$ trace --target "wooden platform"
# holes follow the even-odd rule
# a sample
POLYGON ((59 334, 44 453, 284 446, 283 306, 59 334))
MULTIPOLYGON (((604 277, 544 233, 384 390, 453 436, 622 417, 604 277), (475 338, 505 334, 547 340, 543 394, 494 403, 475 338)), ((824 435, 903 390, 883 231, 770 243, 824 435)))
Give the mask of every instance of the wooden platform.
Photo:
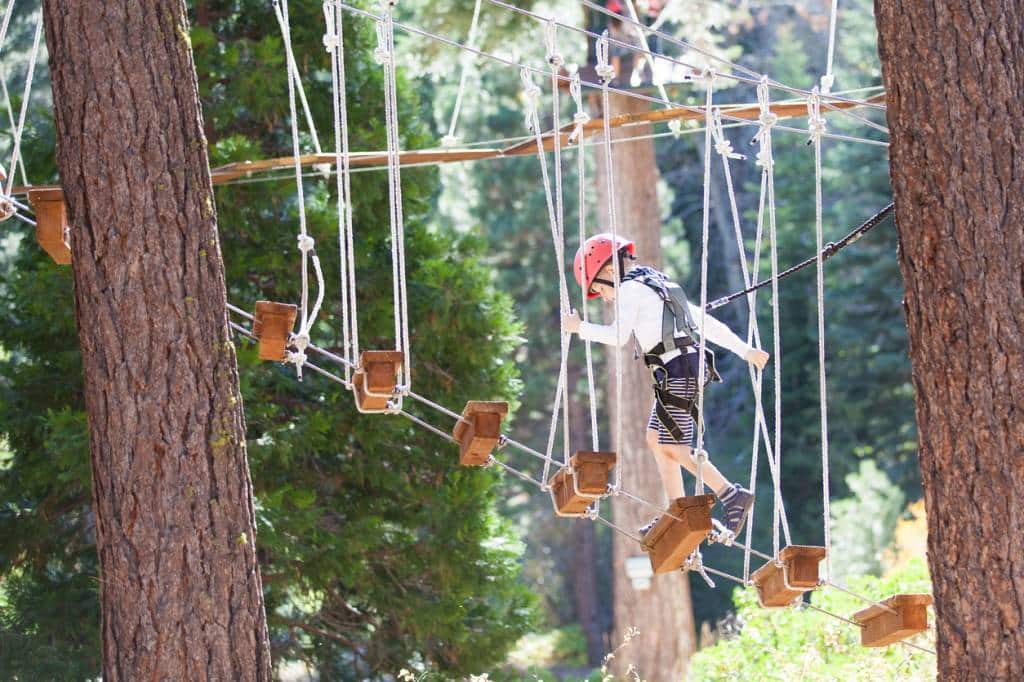
POLYGON ((462 413, 462 417, 465 421, 456 422, 452 435, 460 444, 460 463, 465 466, 482 466, 486 464, 493 450, 500 440, 502 422, 509 409, 508 403, 503 401, 468 401, 462 413))
POLYGON ((861 624, 861 645, 867 647, 880 647, 887 646, 924 631, 928 628, 927 615, 927 607, 934 602, 930 594, 897 594, 880 603, 890 610, 876 604, 853 615, 853 619, 861 624))
POLYGON ((767 608, 786 607, 802 597, 805 592, 817 588, 819 581, 819 562, 826 557, 825 547, 811 546, 791 545, 782 549, 779 554, 780 567, 775 561, 769 561, 752 574, 751 578, 758 591, 760 606, 767 608))
POLYGON ((297 306, 288 304, 259 300, 256 304, 253 325, 253 334, 259 340, 259 356, 260 360, 281 361, 286 360, 286 349, 297 315, 297 306))
POLYGON ((28 199, 36 214, 36 238, 38 243, 58 265, 69 265, 72 261, 69 241, 70 235, 66 206, 61 188, 33 189, 28 192, 28 199))
POLYGON ((689 556, 712 531, 711 510, 716 500, 713 494, 678 498, 673 501, 666 512, 655 526, 642 540, 642 547, 649 555, 653 572, 659 574, 679 570, 689 556))
POLYGON ((395 388, 398 382, 404 357, 403 353, 396 351, 362 351, 359 365, 353 377, 353 386, 358 411, 365 413, 383 413, 389 411, 388 402, 395 396, 395 388))
POLYGON ((569 466, 561 469, 549 480, 550 490, 556 514, 573 517, 583 516, 594 500, 599 499, 607 493, 610 473, 616 464, 616 454, 612 452, 579 451, 570 460, 569 466))

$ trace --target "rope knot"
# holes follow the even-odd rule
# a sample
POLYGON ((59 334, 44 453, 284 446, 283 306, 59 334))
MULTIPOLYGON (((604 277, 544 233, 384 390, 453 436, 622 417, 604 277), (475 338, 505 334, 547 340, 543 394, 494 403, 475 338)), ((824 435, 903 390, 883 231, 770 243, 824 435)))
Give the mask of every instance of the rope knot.
POLYGON ((286 351, 286 362, 294 364, 298 378, 301 382, 303 375, 303 367, 308 359, 305 351, 309 344, 310 339, 307 334, 302 333, 292 335, 289 342, 296 349, 293 351, 286 351))
POLYGON ((458 140, 456 136, 450 134, 444 136, 441 141, 441 146, 446 149, 455 148, 458 144, 458 140))
POLYGON ((820 80, 821 86, 821 92, 825 94, 829 94, 831 92, 831 88, 834 83, 834 74, 829 73, 822 76, 820 80))
POLYGON ((304 234, 299 234, 297 237, 297 241, 298 249, 304 254, 305 254, 315 249, 315 240, 311 236, 304 234))
POLYGON ((608 31, 606 29, 596 43, 597 63, 595 71, 601 81, 602 85, 608 85, 615 78, 615 69, 609 63, 608 31))
POLYGON ((668 127, 674 138, 678 139, 682 133, 683 123, 681 119, 673 119, 668 122, 668 127))
POLYGON ((520 75, 523 87, 522 93, 525 103, 526 110, 525 117, 525 124, 528 130, 532 132, 536 132, 539 125, 537 118, 537 109, 538 103, 541 93, 541 89, 533 82, 528 69, 525 67, 521 69, 520 75))
POLYGON ((717 153, 726 158, 731 159, 745 159, 745 156, 734 151, 730 140, 725 137, 721 116, 721 110, 716 106, 713 111, 711 130, 715 143, 714 147, 717 153))
POLYGON ((826 120, 821 115, 820 107, 821 100, 818 88, 814 87, 807 100, 808 122, 808 129, 810 136, 808 143, 819 143, 827 128, 826 120))
POLYGON ((557 24, 553 18, 549 18, 545 26, 546 59, 551 66, 558 68, 564 64, 564 57, 557 51, 556 40, 557 24))
POLYGON ((710 66, 706 66, 702 72, 701 77, 708 85, 709 87, 713 84, 717 77, 716 71, 710 66))
POLYGON ((326 32, 323 37, 323 44, 326 51, 330 53, 336 50, 340 47, 340 42, 339 37, 336 33, 326 32))
POLYGON ((774 126, 778 123, 778 115, 771 111, 767 111, 760 114, 758 120, 762 128, 770 128, 774 126))
POLYGON ((377 45, 373 53, 375 62, 381 66, 390 64, 392 60, 392 56, 389 49, 389 42, 387 38, 385 26, 381 21, 376 24, 377 45))

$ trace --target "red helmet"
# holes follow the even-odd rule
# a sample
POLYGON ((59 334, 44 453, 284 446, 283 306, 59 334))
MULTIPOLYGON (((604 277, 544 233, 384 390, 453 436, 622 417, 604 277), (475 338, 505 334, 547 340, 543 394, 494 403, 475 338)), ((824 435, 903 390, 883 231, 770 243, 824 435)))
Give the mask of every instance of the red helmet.
POLYGON ((613 239, 611 233, 602 233, 590 237, 576 253, 573 268, 577 283, 586 289, 589 298, 595 298, 600 295, 592 292, 591 287, 600 270, 607 264, 615 253, 626 250, 630 256, 635 256, 635 243, 624 237, 617 235, 613 249, 613 239))
POLYGON ((623 14, 623 7, 621 3, 617 0, 609 0, 606 5, 607 10, 616 14, 623 14))

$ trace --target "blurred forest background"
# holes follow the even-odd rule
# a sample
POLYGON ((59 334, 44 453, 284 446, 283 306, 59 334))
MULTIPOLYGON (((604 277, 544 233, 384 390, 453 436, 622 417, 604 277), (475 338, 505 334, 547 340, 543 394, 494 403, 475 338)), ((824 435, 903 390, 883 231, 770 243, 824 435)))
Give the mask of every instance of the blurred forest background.
MULTIPOLYGON (((487 673, 493 678, 600 679, 609 652, 627 661, 630 647, 643 646, 644 623, 635 642, 613 641, 611 532, 603 526, 553 516, 549 497, 496 470, 459 470, 454 448, 403 420, 358 417, 347 394, 312 378, 298 385, 287 368, 262 364, 244 342, 239 352, 271 638, 283 677, 310 670, 324 680, 454 677, 487 673)), ((7 221, 0 240, 0 679, 90 679, 99 671, 97 571, 90 513, 89 458, 70 270, 52 265, 23 224, 7 221)), ((546 448, 559 356, 557 270, 536 156, 403 170, 414 358, 420 391, 457 411, 468 398, 512 400, 511 434, 539 451, 546 448)), ((876 598, 898 586, 928 590, 923 558, 923 510, 909 504, 920 498, 913 402, 895 234, 889 221, 829 262, 825 270, 834 573, 876 598)), ((189 3, 195 56, 212 165, 291 154, 284 49, 269 1, 197 0, 189 3)), ((841 669, 851 678, 871 670, 898 679, 933 676, 933 660, 857 650, 852 629, 804 611, 760 613, 747 593, 722 580, 714 591, 691 575, 692 605, 703 648, 691 669, 696 680, 779 671, 784 651, 817 652, 801 669, 827 676, 841 669)), ((447 131, 462 69, 468 72, 456 135, 464 145, 525 136, 518 70, 398 30, 400 123, 403 149, 435 148, 447 131)), ((667 1, 662 30, 793 87, 811 88, 824 71, 830 3, 824 1, 667 1)), ((783 489, 795 543, 820 544, 823 539, 814 268, 783 281, 780 292, 783 361, 783 489)), ((217 188, 217 207, 231 303, 250 309, 257 299, 295 301, 298 288, 294 175, 281 172, 217 188)), ((655 128, 665 267, 695 297, 699 290, 704 135, 693 127, 673 136, 663 124, 655 128)), ((372 171, 353 174, 363 347, 390 342, 390 254, 385 173, 372 171)), ((886 148, 826 139, 823 180, 826 240, 836 240, 890 201, 886 148)), ((774 139, 780 266, 814 255, 814 165, 805 135, 777 131, 774 139)), ((719 353, 725 382, 708 393, 707 448, 727 477, 743 482, 749 477, 754 404, 744 363, 719 353)), ((385 148, 381 76, 372 21, 346 14, 345 39, 353 151, 385 148)), ((871 1, 843 0, 838 14, 834 90, 859 99, 882 92, 871 1)), ((291 0, 292 42, 324 151, 334 149, 330 62, 324 48, 322 3, 291 0)), ((307 209, 328 275, 327 313, 312 336, 316 344, 338 348, 336 222, 334 181, 312 172, 305 179, 307 209)), ((0 111, 0 159, 10 159, 12 119, 19 111, 39 3, 17 2, 0 62, 11 109, 0 111)), ((44 50, 34 79, 23 146, 25 175, 34 185, 57 181, 51 99, 44 50)), ((545 66, 542 24, 484 2, 476 44, 513 61, 545 66)), ((720 164, 712 172, 710 298, 743 288, 720 164)), ((471 0, 401 0, 397 19, 465 43, 473 12, 471 0)), ((731 164, 748 249, 752 249, 760 178, 746 127, 725 130, 734 147, 749 158, 731 164)), ((605 20, 576 1, 520 2, 519 6, 599 32, 605 20)), ((567 253, 576 250, 576 149, 564 153, 567 253)), ((568 63, 586 64, 593 51, 584 36, 561 30, 557 38, 568 63)), ((719 78, 716 103, 756 102, 754 87, 719 78)), ((588 147, 588 225, 596 229, 601 191, 593 182, 597 140, 588 147)), ((884 132, 831 114, 829 131, 883 141, 884 132)), ((708 565, 741 574, 743 553, 713 547, 704 553, 708 565)), ((771 504, 756 506, 754 545, 771 551, 771 504)), ((603 443, 609 422, 606 353, 597 350, 603 443)), ((666 85, 675 102, 703 105, 704 87, 685 82, 666 85)), ((747 308, 741 300, 715 313, 738 332, 747 328, 747 308)), ((702 66, 700 55, 660 40, 651 48, 702 66)), ((585 414, 585 384, 571 385, 574 420, 585 414)), ((815 595, 847 615, 859 605, 831 595, 815 595)), ((761 337, 770 339, 768 295, 761 296, 761 337)), ((772 498, 767 467, 762 467, 757 494, 772 498)), ((563 123, 572 115, 571 99, 563 93, 563 123)), ((583 352, 576 346, 570 362, 581 368, 583 352)))

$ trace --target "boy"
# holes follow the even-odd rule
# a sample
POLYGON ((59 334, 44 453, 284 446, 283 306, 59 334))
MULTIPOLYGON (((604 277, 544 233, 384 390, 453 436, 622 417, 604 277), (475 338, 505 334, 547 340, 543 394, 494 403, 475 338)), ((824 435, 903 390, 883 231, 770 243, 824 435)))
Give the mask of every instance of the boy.
MULTIPOLYGON (((586 340, 622 347, 633 335, 655 380, 655 403, 648 422, 647 441, 654 454, 665 492, 671 500, 685 495, 679 465, 696 474, 697 462, 690 445, 695 429, 700 337, 731 351, 759 369, 763 369, 769 357, 766 352, 749 346, 720 321, 705 313, 704 328, 700 329, 700 309, 687 301, 679 286, 651 267, 635 266, 635 243, 619 236, 614 243, 611 234, 599 234, 587 240, 575 255, 574 270, 577 281, 588 293, 589 298, 599 298, 613 304, 616 296, 613 257, 618 257, 620 274, 618 336, 616 324, 600 325, 582 321, 575 310, 562 319, 566 330, 586 340)), ((726 480, 713 464, 706 460, 701 466, 704 483, 713 490, 724 508, 724 526, 734 536, 739 533, 755 499, 751 492, 726 480)), ((720 381, 713 364, 713 353, 708 352, 705 379, 720 381)), ((657 517, 638 531, 644 536, 657 522, 657 517)))

